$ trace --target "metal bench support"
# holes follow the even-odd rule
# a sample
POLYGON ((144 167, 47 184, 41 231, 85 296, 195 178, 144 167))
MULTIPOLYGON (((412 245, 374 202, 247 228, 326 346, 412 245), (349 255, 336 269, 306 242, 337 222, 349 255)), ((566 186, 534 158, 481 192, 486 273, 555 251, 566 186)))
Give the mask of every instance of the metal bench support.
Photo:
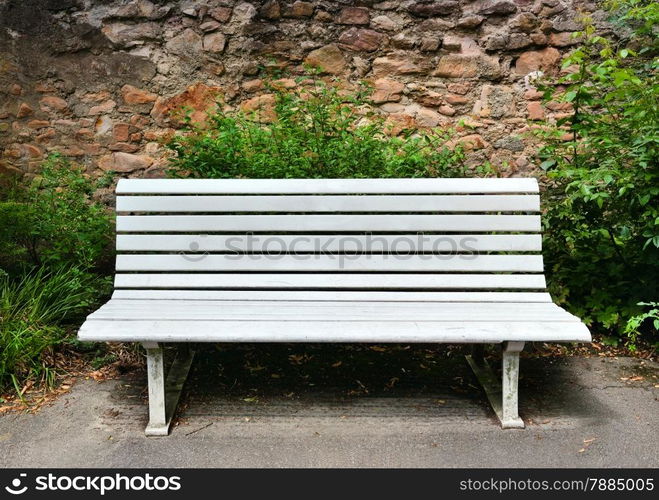
POLYGON ((180 349, 167 374, 165 375, 163 349, 162 344, 149 342, 143 343, 147 355, 149 422, 145 430, 146 436, 164 436, 168 435, 171 423, 194 356, 194 351, 185 347, 180 349))
POLYGON ((473 354, 466 357, 468 362, 482 386, 494 411, 501 423, 502 428, 506 429, 513 428, 524 428, 524 423, 518 413, 518 387, 519 365, 519 353, 523 350, 524 342, 505 342, 503 348, 502 371, 502 384, 498 381, 488 364, 482 357, 482 346, 476 346, 473 354))

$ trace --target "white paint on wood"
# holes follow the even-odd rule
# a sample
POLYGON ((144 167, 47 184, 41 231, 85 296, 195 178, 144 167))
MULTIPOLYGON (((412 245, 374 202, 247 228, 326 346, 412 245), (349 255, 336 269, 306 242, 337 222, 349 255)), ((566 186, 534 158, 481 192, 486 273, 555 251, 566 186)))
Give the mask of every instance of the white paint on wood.
POLYGON ((541 255, 383 255, 376 254, 360 255, 333 255, 315 254, 293 255, 252 255, 247 257, 242 254, 208 254, 195 259, 186 254, 158 255, 151 254, 139 255, 117 255, 116 271, 252 271, 269 272, 284 271, 319 272, 323 271, 342 272, 373 272, 377 271, 396 272, 455 272, 460 271, 483 272, 543 272, 543 260, 541 255))
POLYGON ((257 252, 278 251, 286 249, 296 252, 337 252, 390 253, 414 251, 423 252, 507 251, 541 251, 542 238, 540 234, 445 234, 441 235, 420 233, 401 235, 370 235, 350 234, 322 235, 307 234, 297 235, 264 234, 252 235, 173 234, 161 235, 117 234, 117 251, 172 251, 199 252, 230 251, 257 252))
POLYGON ((80 330, 79 339, 85 341, 136 341, 149 340, 163 342, 381 342, 406 343, 420 342, 471 343, 498 343, 506 341, 553 342, 590 342, 590 335, 586 327, 580 322, 476 322, 472 323, 464 319, 458 322, 426 321, 396 322, 373 319, 369 321, 327 321, 323 322, 295 321, 195 321, 193 326, 187 321, 141 321, 129 320, 119 321, 87 320, 80 330))
POLYGON ((520 231, 537 232, 541 229, 539 216, 535 215, 152 215, 148 216, 117 216, 117 232, 182 232, 205 231, 221 232, 274 231, 520 231))
POLYGON ((499 193, 535 193, 539 191, 537 180, 533 178, 465 178, 379 179, 121 179, 117 184, 116 194, 296 194, 426 194, 499 193))
POLYGON ((540 274, 359 274, 329 274, 243 273, 153 274, 149 273, 139 274, 117 273, 115 277, 115 288, 193 288, 202 289, 207 288, 230 289, 345 289, 544 289, 546 285, 544 276, 540 274))
POLYGON ((198 196, 117 196, 116 212, 161 212, 165 213, 190 212, 329 212, 335 213, 348 212, 459 212, 540 211, 539 195, 419 195, 328 196, 198 196))
POLYGON ((304 303, 309 301, 320 302, 353 302, 357 301, 370 302, 424 302, 428 303, 441 302, 507 302, 522 303, 526 302, 539 303, 552 302, 551 297, 548 293, 528 292, 429 292, 399 291, 395 292, 377 291, 362 292, 344 291, 295 291, 233 290, 226 291, 218 290, 182 290, 178 289, 162 290, 116 289, 112 296, 113 300, 122 300, 130 303, 133 299, 192 301, 198 300, 231 301, 263 301, 304 303))

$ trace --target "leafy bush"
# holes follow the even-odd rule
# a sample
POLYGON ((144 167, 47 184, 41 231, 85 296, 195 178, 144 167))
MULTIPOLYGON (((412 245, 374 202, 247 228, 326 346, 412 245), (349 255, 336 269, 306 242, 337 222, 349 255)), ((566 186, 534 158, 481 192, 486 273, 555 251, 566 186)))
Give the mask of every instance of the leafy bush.
POLYGON ((209 117, 207 126, 195 127, 189 120, 185 133, 174 137, 169 146, 176 154, 171 162, 172 174, 208 178, 279 178, 408 177, 460 175, 463 157, 459 147, 452 150, 445 146, 447 134, 434 131, 419 133, 407 130, 403 137, 393 137, 387 133, 390 126, 383 117, 369 110, 368 89, 364 88, 350 94, 319 80, 301 79, 296 91, 286 90, 274 86, 272 102, 252 113, 247 114, 237 111, 220 111, 209 117))
POLYGON ((108 291, 108 279, 91 271, 103 269, 105 259, 111 255, 109 244, 113 235, 109 212, 105 207, 89 199, 97 186, 78 169, 60 156, 52 156, 44 164, 40 175, 28 187, 12 181, 0 196, 0 390, 12 385, 18 390, 28 380, 38 379, 49 383, 53 382, 54 372, 50 352, 68 337, 67 324, 78 319, 96 303, 105 297, 108 291))
POLYGON ((0 196, 0 268, 15 269, 24 266, 54 266, 74 264, 85 269, 102 265, 108 256, 113 233, 110 216, 106 207, 99 203, 91 202, 90 197, 96 188, 96 184, 86 177, 81 169, 72 165, 60 155, 53 155, 45 161, 40 175, 27 188, 17 184, 0 196))
POLYGON ((103 296, 98 292, 107 285, 107 281, 73 267, 67 267, 52 271, 48 271, 43 268, 36 271, 12 278, 6 273, 0 272, 0 390, 12 384, 18 392, 27 379, 39 379, 52 384, 54 373, 50 365, 45 359, 55 346, 63 341, 67 335, 66 324, 77 319, 103 296))
POLYGON ((571 103, 575 110, 571 115, 558 121, 557 126, 545 134, 546 145, 540 152, 550 183, 546 196, 545 243, 547 261, 553 294, 588 322, 598 324, 618 335, 622 333, 629 318, 640 312, 640 302, 648 303, 658 298, 659 268, 659 102, 657 25, 659 5, 651 0, 625 0, 607 3, 614 22, 619 23, 618 40, 598 36, 590 20, 585 19, 581 45, 565 59, 563 66, 569 73, 559 81, 561 87, 545 86, 545 98, 571 103))

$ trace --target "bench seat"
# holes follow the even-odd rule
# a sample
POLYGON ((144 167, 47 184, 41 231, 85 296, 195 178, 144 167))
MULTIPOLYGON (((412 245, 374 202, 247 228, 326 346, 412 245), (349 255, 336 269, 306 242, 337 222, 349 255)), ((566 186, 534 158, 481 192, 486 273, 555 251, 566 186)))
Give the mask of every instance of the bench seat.
POLYGON ((519 356, 525 342, 590 342, 590 332, 580 320, 553 303, 546 289, 542 245, 539 186, 534 178, 448 179, 121 179, 117 185, 116 258, 115 290, 111 300, 89 316, 78 333, 79 340, 141 342, 146 350, 149 387, 149 435, 166 435, 195 351, 186 344, 202 342, 280 342, 473 343, 473 355, 467 357, 504 428, 523 428, 518 412, 519 356), (483 356, 482 344, 502 344, 502 365, 500 385, 483 356), (168 371, 165 366, 164 344, 175 344, 180 350, 168 371))
POLYGON ((316 292, 315 300, 292 299, 284 300, 245 300, 242 293, 236 293, 237 299, 207 300, 137 299, 113 298, 90 316, 78 335, 81 340, 96 341, 181 342, 357 342, 498 343, 509 341, 531 341, 564 342, 590 341, 590 334, 579 319, 550 302, 450 302, 394 299, 399 294, 383 292, 387 297, 378 298, 377 292, 370 293, 370 300, 341 299, 338 293, 328 292, 329 297, 323 301, 322 292, 316 292))

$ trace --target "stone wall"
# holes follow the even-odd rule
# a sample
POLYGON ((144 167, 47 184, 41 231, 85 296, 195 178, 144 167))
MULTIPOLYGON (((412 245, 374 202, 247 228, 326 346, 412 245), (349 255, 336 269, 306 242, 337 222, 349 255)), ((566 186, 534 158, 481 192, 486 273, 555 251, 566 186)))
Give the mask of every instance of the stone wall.
MULTIPOLYGON (((132 176, 162 176, 163 152, 160 140, 180 125, 174 111, 184 105, 194 109, 193 119, 201 119, 219 95, 230 106, 250 109, 266 101, 261 74, 277 68, 293 76, 302 72, 305 63, 320 67, 325 74, 346 83, 368 80, 375 86, 373 101, 391 121, 415 127, 456 127, 472 164, 490 161, 512 176, 529 170, 535 143, 529 131, 539 119, 554 119, 569 111, 563 104, 543 106, 531 82, 539 72, 557 74, 561 57, 576 41, 570 33, 578 29, 578 11, 594 12, 594 17, 602 16, 595 3, 577 0, 548 0, 326 1, 308 2, 195 0, 191 1, 123 0, 0 0, 0 169, 32 174, 47 153, 57 151, 87 165, 91 173, 109 169, 132 176)), ((293 78, 284 78, 282 85, 296 85, 293 78)))

